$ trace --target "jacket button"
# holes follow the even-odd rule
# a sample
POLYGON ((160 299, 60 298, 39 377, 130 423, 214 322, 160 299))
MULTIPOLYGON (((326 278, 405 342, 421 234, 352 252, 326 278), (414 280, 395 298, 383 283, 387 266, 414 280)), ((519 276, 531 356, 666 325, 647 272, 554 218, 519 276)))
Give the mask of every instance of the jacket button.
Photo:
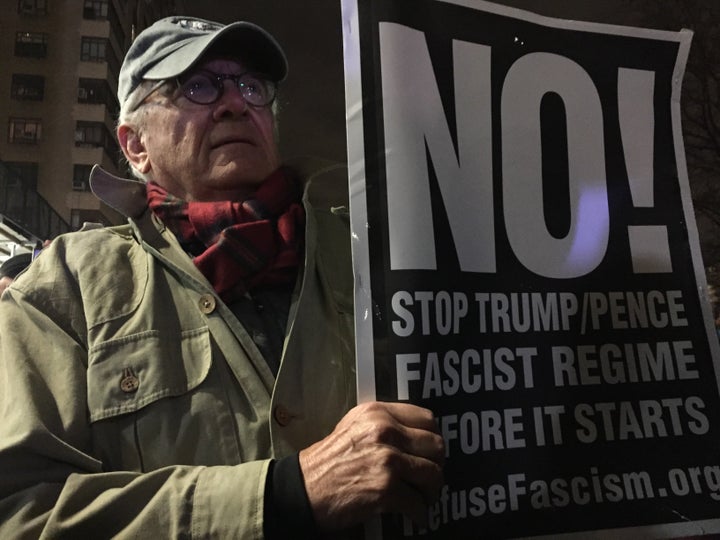
POLYGON ((198 303, 200 310, 204 314, 208 314, 212 313, 215 309, 216 305, 216 301, 213 295, 209 294, 203 294, 200 298, 198 303))
POLYGON ((283 405, 277 405, 274 410, 274 417, 277 423, 281 426, 286 426, 292 421, 293 417, 289 410, 283 405))
POLYGON ((128 393, 132 393, 136 391, 139 387, 139 380, 135 373, 129 368, 123 369, 123 374, 122 378, 120 382, 120 387, 123 392, 128 393))

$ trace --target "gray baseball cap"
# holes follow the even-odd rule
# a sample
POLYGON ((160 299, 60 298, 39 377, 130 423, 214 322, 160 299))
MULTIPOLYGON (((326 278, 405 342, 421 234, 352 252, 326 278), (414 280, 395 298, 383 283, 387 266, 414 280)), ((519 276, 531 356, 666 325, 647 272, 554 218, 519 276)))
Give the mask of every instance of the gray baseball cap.
POLYGON ((119 74, 118 97, 121 106, 142 80, 163 80, 179 76, 195 64, 203 54, 213 48, 225 54, 236 54, 255 69, 278 82, 284 79, 288 70, 285 54, 276 40, 266 31, 253 23, 242 21, 224 25, 220 23, 192 17, 174 16, 161 19, 142 31, 134 40, 125 57, 119 74))

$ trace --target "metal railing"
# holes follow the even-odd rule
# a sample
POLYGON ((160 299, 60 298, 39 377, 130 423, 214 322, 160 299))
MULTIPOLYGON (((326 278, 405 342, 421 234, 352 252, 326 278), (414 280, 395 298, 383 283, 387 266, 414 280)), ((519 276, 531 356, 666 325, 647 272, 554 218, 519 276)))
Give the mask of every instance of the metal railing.
POLYGON ((35 189, 30 188, 20 175, 13 171, 4 163, 0 160, 0 213, 8 218, 34 236, 43 239, 52 239, 60 234, 71 231, 70 226, 35 189))

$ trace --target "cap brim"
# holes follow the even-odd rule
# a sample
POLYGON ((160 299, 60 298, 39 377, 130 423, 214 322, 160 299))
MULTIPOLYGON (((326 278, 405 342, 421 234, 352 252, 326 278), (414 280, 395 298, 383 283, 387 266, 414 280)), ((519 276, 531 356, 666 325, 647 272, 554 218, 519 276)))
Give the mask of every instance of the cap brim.
POLYGON ((162 80, 179 76, 195 64, 206 53, 215 48, 224 54, 237 54, 238 58, 251 63, 252 69, 257 70, 271 77, 276 81, 282 81, 287 73, 287 61, 281 47, 273 37, 261 28, 251 23, 242 21, 229 24, 217 32, 179 43, 177 49, 153 66, 144 74, 143 79, 148 80, 162 80))

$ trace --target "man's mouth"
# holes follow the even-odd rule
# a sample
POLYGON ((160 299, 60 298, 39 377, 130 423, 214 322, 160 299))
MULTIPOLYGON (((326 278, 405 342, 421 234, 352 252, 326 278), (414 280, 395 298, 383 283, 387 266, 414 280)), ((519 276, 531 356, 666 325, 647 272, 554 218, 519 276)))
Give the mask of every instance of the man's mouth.
POLYGON ((218 141, 213 144, 211 148, 214 149, 220 148, 220 147, 233 144, 241 144, 254 145, 254 143, 251 139, 240 137, 228 137, 230 138, 225 138, 218 141))

